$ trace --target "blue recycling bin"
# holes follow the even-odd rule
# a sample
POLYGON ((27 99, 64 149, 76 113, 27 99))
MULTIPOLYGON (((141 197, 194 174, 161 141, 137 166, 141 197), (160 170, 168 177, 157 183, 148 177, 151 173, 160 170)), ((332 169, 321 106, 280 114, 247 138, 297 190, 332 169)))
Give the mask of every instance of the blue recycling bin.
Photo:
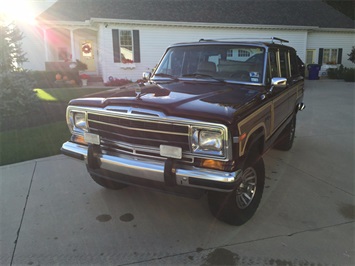
POLYGON ((319 78, 319 72, 321 68, 321 65, 317 64, 310 64, 306 67, 308 68, 309 76, 309 80, 318 80, 319 78))

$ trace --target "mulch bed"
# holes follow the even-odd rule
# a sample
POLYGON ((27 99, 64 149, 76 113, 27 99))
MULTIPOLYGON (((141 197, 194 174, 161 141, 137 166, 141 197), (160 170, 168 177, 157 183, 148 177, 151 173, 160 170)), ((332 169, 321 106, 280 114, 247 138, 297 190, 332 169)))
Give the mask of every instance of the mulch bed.
POLYGON ((65 116, 67 104, 66 103, 50 102, 42 102, 40 106, 40 110, 36 111, 32 111, 25 113, 20 117, 12 116, 3 117, 0 122, 0 132, 11 130, 20 129, 39 126, 50 123, 55 122, 61 121, 65 121, 65 116))

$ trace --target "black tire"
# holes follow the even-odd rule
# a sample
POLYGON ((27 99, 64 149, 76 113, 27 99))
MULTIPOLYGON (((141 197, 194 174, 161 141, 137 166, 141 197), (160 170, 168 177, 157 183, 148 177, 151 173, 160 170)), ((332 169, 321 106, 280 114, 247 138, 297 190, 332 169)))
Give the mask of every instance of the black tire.
POLYGON ((122 189, 126 187, 128 185, 117 182, 111 180, 105 179, 99 176, 94 174, 90 174, 90 175, 95 182, 105 188, 113 190, 117 190, 122 189))
POLYGON ((279 150, 286 151, 290 150, 292 148, 295 136, 296 124, 296 115, 294 115, 292 119, 281 134, 277 141, 275 145, 275 148, 279 150))
POLYGON ((243 171, 242 182, 235 190, 229 193, 210 191, 208 193, 208 201, 211 212, 217 219, 232 225, 241 225, 247 222, 255 213, 260 203, 263 192, 265 180, 265 169, 263 159, 260 157, 256 159, 254 158, 247 161, 243 171))

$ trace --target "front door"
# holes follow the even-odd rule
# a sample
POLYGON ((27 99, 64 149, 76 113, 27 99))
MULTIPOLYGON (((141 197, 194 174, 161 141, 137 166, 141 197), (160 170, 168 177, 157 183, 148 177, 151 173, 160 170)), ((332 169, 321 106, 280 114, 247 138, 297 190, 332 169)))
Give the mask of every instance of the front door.
MULTIPOLYGON (((282 123, 286 119, 288 115, 288 95, 284 91, 284 89, 279 89, 275 88, 271 96, 272 100, 272 110, 271 115, 272 125, 271 132, 275 131, 282 123)), ((284 51, 280 51, 270 49, 268 55, 269 53, 269 58, 271 73, 271 78, 276 77, 283 77, 287 78, 286 71, 287 73, 287 66, 285 62, 286 58, 284 51)))
POLYGON ((311 64, 315 64, 315 49, 307 49, 306 54, 306 65, 311 64))
POLYGON ((80 42, 81 46, 80 61, 86 64, 87 66, 87 70, 85 71, 92 72, 96 72, 95 49, 95 43, 91 40, 83 40, 80 42))
MULTIPOLYGON (((281 49, 277 50, 269 49, 269 61, 271 72, 271 78, 276 77, 282 77, 288 79, 288 84, 286 88, 282 89, 274 88, 273 92, 271 96, 272 106, 272 113, 271 117, 272 121, 272 126, 271 130, 273 134, 285 121, 293 112, 295 107, 294 104, 296 102, 298 83, 298 81, 293 81, 291 77, 292 76, 290 66, 290 57, 289 52, 285 49, 281 49)), ((294 53, 293 57, 297 56, 294 53)))

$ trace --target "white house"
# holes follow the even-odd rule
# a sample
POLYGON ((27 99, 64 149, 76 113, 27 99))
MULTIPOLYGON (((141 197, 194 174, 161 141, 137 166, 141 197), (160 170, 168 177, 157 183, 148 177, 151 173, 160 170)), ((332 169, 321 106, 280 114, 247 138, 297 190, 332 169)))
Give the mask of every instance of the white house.
POLYGON ((203 39, 238 38, 269 38, 273 36, 289 40, 289 45, 295 47, 300 57, 306 64, 317 63, 323 65, 321 75, 327 67, 341 65, 352 67, 347 55, 355 44, 354 21, 320 0, 309 1, 275 0, 264 1, 256 0, 119 0, 59 0, 37 18, 43 32, 45 62, 41 62, 43 70, 60 65, 69 66, 71 61, 80 60, 88 65, 87 74, 101 77, 106 82, 110 77, 136 80, 141 78, 142 72, 152 70, 159 61, 167 46, 173 43, 203 39))

